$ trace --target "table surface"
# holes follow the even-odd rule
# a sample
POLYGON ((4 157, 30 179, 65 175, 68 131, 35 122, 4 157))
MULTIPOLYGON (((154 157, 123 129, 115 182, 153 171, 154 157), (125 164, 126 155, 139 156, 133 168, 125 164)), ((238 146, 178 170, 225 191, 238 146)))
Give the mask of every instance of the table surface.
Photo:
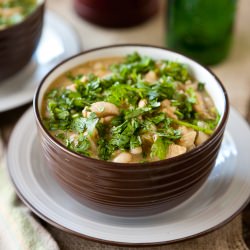
MULTIPOLYGON (((231 104, 250 122, 250 35, 249 29, 250 19, 249 13, 250 8, 249 0, 240 0, 238 6, 233 45, 231 51, 227 59, 222 63, 211 68, 225 85, 229 95, 231 104)), ((166 35, 164 22, 165 10, 164 1, 161 1, 161 6, 159 14, 144 24, 139 26, 127 29, 112 29, 102 28, 86 22, 77 16, 74 11, 70 0, 61 0, 58 6, 58 0, 47 0, 48 7, 62 16, 72 24, 80 35, 84 49, 88 49, 99 46, 121 43, 140 43, 164 46, 165 35, 166 35)), ((18 119, 31 104, 28 104, 17 109, 0 114, 0 131, 3 136, 6 147, 7 145, 9 136, 13 127, 18 119)), ((243 210, 243 232, 246 243, 250 248, 250 205, 243 210)))

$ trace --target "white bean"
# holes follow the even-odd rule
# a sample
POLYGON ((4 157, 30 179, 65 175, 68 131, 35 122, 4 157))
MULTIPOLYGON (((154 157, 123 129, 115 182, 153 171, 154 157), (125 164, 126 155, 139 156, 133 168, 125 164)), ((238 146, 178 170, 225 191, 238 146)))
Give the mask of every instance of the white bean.
POLYGON ((157 77, 157 76, 155 72, 153 71, 149 71, 145 76, 145 80, 150 83, 153 84, 155 81, 156 83, 157 77))
POLYGON ((134 155, 138 154, 141 154, 142 152, 142 147, 140 146, 137 147, 130 150, 131 155, 132 154, 136 154, 134 155))
POLYGON ((171 104, 170 100, 166 99, 162 101, 161 104, 161 111, 167 114, 168 117, 175 119, 177 119, 177 117, 174 112, 176 111, 176 107, 171 106, 171 104))
POLYGON ((178 117, 174 114, 175 110, 175 108, 174 107, 170 107, 168 108, 164 108, 161 110, 162 112, 167 114, 167 116, 173 119, 178 119, 178 117))
POLYGON ((132 155, 130 153, 126 152, 122 152, 113 159, 113 162, 120 163, 129 163, 132 159, 132 155))
POLYGON ((205 119, 214 119, 214 118, 209 112, 205 102, 202 95, 198 93, 196 93, 196 104, 194 104, 194 110, 198 112, 196 113, 200 113, 198 114, 205 119))
POLYGON ((199 131, 198 132, 195 142, 196 145, 199 145, 206 141, 209 137, 208 135, 203 132, 199 131))
POLYGON ((139 109, 140 108, 144 108, 147 104, 147 100, 145 99, 141 99, 138 104, 139 109))
POLYGON ((86 81, 87 83, 87 77, 85 75, 81 77, 81 82, 85 83, 86 81))
POLYGON ((196 135, 197 133, 194 131, 190 131, 188 132, 183 134, 181 138, 180 139, 178 144, 187 148, 189 148, 193 146, 195 141, 196 135))
POLYGON ((107 116, 105 117, 101 119, 103 119, 103 123, 106 124, 110 123, 114 117, 115 116, 107 116))
POLYGON ((90 110, 95 113, 99 117, 114 116, 119 115, 119 111, 118 107, 113 104, 108 102, 100 101, 101 102, 96 102, 91 105, 90 110))
POLYGON ((90 135, 87 130, 86 132, 85 130, 84 134, 87 138, 90 144, 90 147, 91 151, 95 153, 95 155, 97 151, 97 147, 96 142, 98 138, 98 131, 95 127, 93 131, 90 135))
POLYGON ((66 89, 72 91, 72 92, 76 92, 76 84, 72 84, 67 86, 66 85, 66 89))
POLYGON ((168 149, 167 157, 165 158, 171 158, 177 156, 186 152, 187 151, 186 147, 174 144, 171 144, 168 149))
POLYGON ((164 99, 161 103, 161 107, 164 108, 172 106, 171 105, 171 104, 170 100, 166 99, 164 99))

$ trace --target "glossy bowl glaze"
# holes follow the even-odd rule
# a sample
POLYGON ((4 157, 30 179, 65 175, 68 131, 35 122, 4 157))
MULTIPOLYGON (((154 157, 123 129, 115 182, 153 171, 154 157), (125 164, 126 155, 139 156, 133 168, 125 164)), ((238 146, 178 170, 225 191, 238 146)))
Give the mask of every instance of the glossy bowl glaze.
POLYGON ((30 60, 37 46, 40 39, 43 25, 44 11, 45 4, 45 0, 37 0, 38 4, 35 10, 29 15, 21 22, 15 25, 9 27, 0 31, 0 82, 5 79, 13 75, 23 68, 30 60))
POLYGON ((53 69, 43 80, 37 90, 34 99, 34 108, 38 130, 42 153, 45 159, 45 166, 50 168, 55 178, 67 192, 84 204, 99 211, 106 213, 123 216, 143 216, 160 212, 171 208, 179 204, 188 198, 197 191, 207 178, 213 167, 220 147, 229 111, 229 106, 227 94, 224 88, 218 79, 213 73, 196 62, 180 54, 162 48, 143 45, 115 45, 96 49, 84 52, 73 57, 65 61, 53 69), (187 64, 190 71, 194 76, 198 80, 206 83, 206 89, 211 96, 221 116, 218 126, 213 134, 205 143, 186 153, 170 159, 147 163, 137 163, 127 164, 107 162, 102 160, 92 159, 70 151, 63 145, 58 142, 51 136, 42 123, 41 112, 42 99, 48 87, 57 77, 71 69, 90 60, 118 56, 124 56, 135 51, 143 55, 147 55, 155 59, 166 59, 181 62, 187 64))

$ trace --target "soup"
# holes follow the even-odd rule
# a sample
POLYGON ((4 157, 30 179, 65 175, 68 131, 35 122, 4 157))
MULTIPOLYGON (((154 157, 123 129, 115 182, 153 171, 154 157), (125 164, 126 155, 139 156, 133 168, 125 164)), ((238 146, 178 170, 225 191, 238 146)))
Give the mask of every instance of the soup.
POLYGON ((217 126, 220 117, 212 100, 205 89, 205 83, 199 82, 190 74, 186 65, 168 60, 157 61, 135 52, 124 58, 107 58, 88 62, 75 68, 56 79, 47 91, 43 99, 42 117, 43 123, 53 137, 63 144, 70 150, 82 155, 98 159, 120 163, 148 162, 162 160, 174 157, 189 151, 203 143, 209 138, 217 126))
POLYGON ((0 0, 0 30, 1 30, 16 24, 19 23, 25 19, 25 17, 32 13, 35 8, 36 8, 37 4, 37 0, 0 0))

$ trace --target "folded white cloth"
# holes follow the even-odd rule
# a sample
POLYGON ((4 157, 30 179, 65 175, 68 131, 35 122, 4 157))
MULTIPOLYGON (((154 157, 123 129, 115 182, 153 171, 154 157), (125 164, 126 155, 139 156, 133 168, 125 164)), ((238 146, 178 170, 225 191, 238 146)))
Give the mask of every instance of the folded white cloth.
POLYGON ((60 250, 56 242, 52 237, 50 233, 46 230, 40 224, 34 217, 30 211, 18 198, 10 181, 7 173, 6 166, 5 152, 1 138, 0 134, 0 249, 3 250, 60 250))

